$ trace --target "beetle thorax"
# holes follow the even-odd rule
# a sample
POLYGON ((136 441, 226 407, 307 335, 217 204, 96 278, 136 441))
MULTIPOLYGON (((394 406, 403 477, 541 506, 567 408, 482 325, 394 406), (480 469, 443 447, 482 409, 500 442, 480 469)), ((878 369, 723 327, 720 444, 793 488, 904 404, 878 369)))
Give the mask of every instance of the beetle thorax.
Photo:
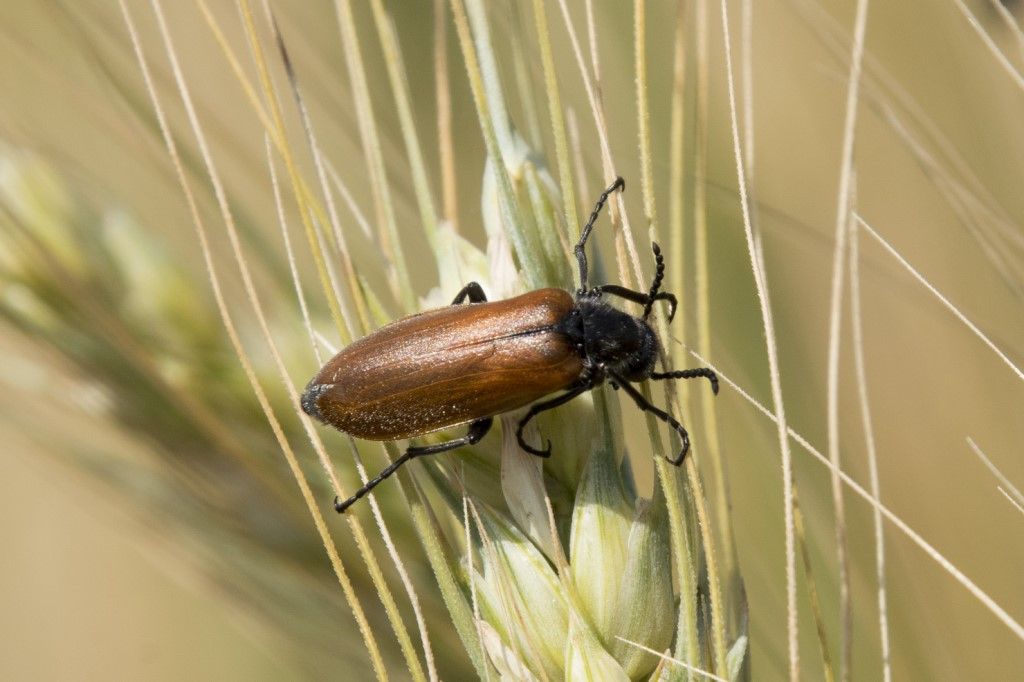
POLYGON ((651 327, 642 319, 625 313, 598 299, 581 298, 563 323, 563 331, 572 338, 590 366, 629 381, 641 381, 648 378, 653 371, 659 348, 657 337, 651 327))

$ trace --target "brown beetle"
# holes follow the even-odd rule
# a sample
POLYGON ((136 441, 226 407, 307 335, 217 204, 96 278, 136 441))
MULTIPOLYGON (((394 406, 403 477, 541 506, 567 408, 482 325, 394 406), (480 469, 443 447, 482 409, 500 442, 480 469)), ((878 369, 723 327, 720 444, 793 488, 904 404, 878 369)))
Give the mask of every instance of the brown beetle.
POLYGON ((657 271, 647 294, 615 285, 588 286, 588 264, 584 248, 597 218, 610 194, 625 187, 619 177, 600 196, 574 250, 579 266, 580 287, 574 297, 562 289, 546 288, 498 302, 488 302, 480 285, 473 281, 459 292, 451 306, 406 317, 382 328, 337 353, 309 383, 300 402, 305 413, 344 432, 365 439, 383 441, 407 439, 468 422, 467 436, 435 445, 413 446, 345 502, 335 501, 336 511, 342 512, 412 458, 443 452, 478 442, 492 428, 493 416, 529 405, 551 393, 564 389, 564 394, 532 405, 517 426, 517 440, 524 450, 540 457, 550 456, 550 441, 542 451, 525 443, 522 433, 526 424, 538 414, 561 405, 608 379, 614 389, 622 388, 643 411, 650 412, 673 428, 681 436, 681 452, 669 461, 679 466, 689 449, 689 437, 682 425, 666 412, 649 403, 630 382, 683 378, 706 377, 718 393, 717 376, 706 367, 661 373, 653 371, 660 347, 656 334, 647 321, 656 300, 670 303, 669 320, 677 308, 675 295, 659 291, 664 273, 664 261, 657 243, 653 245, 657 271), (604 293, 643 305, 643 317, 634 317, 602 301, 604 293))

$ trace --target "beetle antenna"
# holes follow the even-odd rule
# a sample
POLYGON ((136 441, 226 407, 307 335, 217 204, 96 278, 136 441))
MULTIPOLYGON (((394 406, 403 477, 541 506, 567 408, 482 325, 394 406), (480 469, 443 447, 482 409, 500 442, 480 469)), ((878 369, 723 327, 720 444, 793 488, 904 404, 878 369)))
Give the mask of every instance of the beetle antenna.
POLYGON ((705 378, 710 382, 713 394, 717 395, 719 391, 719 381, 715 372, 708 367, 683 370, 676 370, 662 373, 656 372, 652 373, 649 379, 654 380, 682 379, 701 378, 705 378))
POLYGON ((654 303, 657 299, 657 295, 664 277, 665 265, 664 260, 658 243, 652 243, 652 246, 656 261, 656 272, 644 307, 643 318, 646 321, 651 313, 654 303))
POLYGON ((600 195, 590 216, 581 233, 580 240, 573 249, 579 265, 580 293, 586 292, 588 288, 588 263, 584 247, 591 233, 593 226, 609 196, 617 190, 624 190, 626 181, 621 177, 617 177, 613 183, 600 195))

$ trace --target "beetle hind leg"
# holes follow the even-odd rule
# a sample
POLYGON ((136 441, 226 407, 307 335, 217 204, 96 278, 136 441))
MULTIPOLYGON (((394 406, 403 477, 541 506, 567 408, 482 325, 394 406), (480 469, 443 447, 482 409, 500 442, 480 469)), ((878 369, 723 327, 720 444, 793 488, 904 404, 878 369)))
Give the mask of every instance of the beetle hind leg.
POLYGON ((681 447, 677 456, 673 458, 666 456, 667 460, 675 466, 681 466, 690 448, 690 440, 686 429, 671 415, 650 403, 636 388, 617 375, 611 375, 615 382, 630 396, 641 411, 649 412, 670 426, 679 435, 681 442, 681 447))
POLYGON ((405 463, 420 456, 437 454, 479 442, 491 428, 493 423, 493 418, 489 417, 472 422, 469 426, 467 435, 461 438, 429 446, 410 446, 403 455, 397 459, 373 479, 364 484, 356 493, 343 502, 335 500, 335 510, 339 513, 343 513, 353 504, 390 476, 405 463))

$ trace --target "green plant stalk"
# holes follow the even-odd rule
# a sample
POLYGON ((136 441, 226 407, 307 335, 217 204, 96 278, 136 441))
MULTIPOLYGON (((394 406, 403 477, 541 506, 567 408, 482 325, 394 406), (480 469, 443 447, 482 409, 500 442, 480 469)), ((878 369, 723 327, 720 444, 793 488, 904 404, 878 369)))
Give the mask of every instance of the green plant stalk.
MULTIPOLYGON (((207 240, 206 232, 195 201, 187 182, 175 144, 158 99, 127 5, 121 0, 121 10, 132 37, 132 43, 159 121, 159 125, 188 204, 202 249, 207 270, 221 317, 236 353, 301 491, 343 592, 356 620, 378 679, 386 679, 382 657, 359 600, 349 579, 297 460, 276 418, 239 337, 222 292, 207 240)), ((159 3, 155 0, 153 5, 163 37, 169 48, 169 37, 159 3)), ((169 57, 175 54, 169 49, 169 57)))
POLYGON ((565 222, 572 242, 578 240, 580 232, 580 225, 575 194, 563 113, 551 46, 545 6, 542 0, 533 0, 533 7, 544 78, 552 131, 555 147, 565 222))
POLYGON ((513 176, 513 169, 520 168, 524 149, 520 139, 512 130, 492 48, 485 3, 480 0, 469 0, 466 5, 460 0, 453 0, 453 10, 457 2, 461 10, 455 12, 457 31, 486 145, 489 163, 497 183, 500 207, 505 231, 511 239, 527 290, 557 285, 548 266, 540 236, 528 228, 517 197, 516 189, 523 181, 521 169, 513 176))
POLYGON ((398 235, 396 220, 368 85, 362 59, 358 33, 349 0, 334 0, 344 50, 346 66, 354 93, 354 100, 376 213, 381 248, 389 262, 388 277, 393 295, 407 313, 417 309, 401 241, 398 235))
POLYGON ((428 175, 415 123, 415 118, 411 106, 408 82, 399 44, 392 21, 380 0, 372 0, 371 5, 380 43, 384 51, 385 60, 389 81, 399 117, 399 122, 405 145, 422 225, 431 247, 436 251, 437 241, 437 215, 429 184, 428 175))
MULTIPOLYGON (((310 200, 312 195, 298 172, 293 155, 285 137, 283 119, 272 85, 266 63, 258 42, 254 40, 255 30, 247 3, 242 5, 242 14, 246 21, 246 29, 253 47, 262 87, 269 95, 273 122, 266 114, 227 40, 204 0, 196 1, 239 82, 243 88, 285 163, 289 178, 300 206, 300 215, 324 294, 336 328, 344 344, 352 341, 350 326, 340 301, 336 298, 323 254, 310 215, 310 207, 317 205, 310 200)), ((316 216, 323 224, 327 224, 327 217, 321 213, 316 216)))

